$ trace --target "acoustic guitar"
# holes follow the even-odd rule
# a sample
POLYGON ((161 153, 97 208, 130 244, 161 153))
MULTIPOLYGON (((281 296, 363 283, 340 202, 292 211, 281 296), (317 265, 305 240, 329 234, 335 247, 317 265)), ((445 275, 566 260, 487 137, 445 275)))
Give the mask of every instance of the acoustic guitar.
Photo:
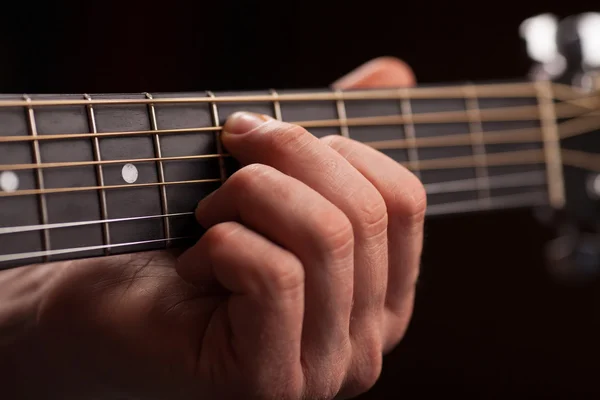
POLYGON ((269 90, 253 92, 150 93, 132 94, 0 94, 0 270, 34 263, 127 253, 192 244, 202 233, 192 216, 196 202, 220 186, 239 167, 219 141, 221 127, 228 116, 238 110, 255 111, 303 126, 316 136, 339 134, 370 145, 406 166, 422 180, 428 196, 428 219, 442 215, 527 207, 551 209, 559 237, 549 248, 548 256, 559 269, 578 275, 599 262, 598 233, 600 185, 600 87, 594 58, 589 58, 590 39, 581 28, 585 21, 597 21, 597 14, 586 14, 559 22, 545 15, 526 20, 521 30, 532 56, 537 62, 532 78, 515 81, 426 85, 413 88, 336 91, 331 89, 309 90, 269 90), (548 46, 535 45, 542 32, 548 46))

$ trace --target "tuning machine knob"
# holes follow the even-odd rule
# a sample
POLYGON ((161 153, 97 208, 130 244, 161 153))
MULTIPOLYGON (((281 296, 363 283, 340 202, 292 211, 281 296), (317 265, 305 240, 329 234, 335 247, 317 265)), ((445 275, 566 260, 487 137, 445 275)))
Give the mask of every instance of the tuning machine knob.
POLYGON ((530 78, 534 80, 551 80, 590 90, 591 81, 590 74, 600 71, 600 13, 590 12, 568 17, 561 20, 554 14, 546 13, 531 17, 522 22, 519 29, 521 36, 526 43, 527 53, 534 63, 530 73, 530 78))

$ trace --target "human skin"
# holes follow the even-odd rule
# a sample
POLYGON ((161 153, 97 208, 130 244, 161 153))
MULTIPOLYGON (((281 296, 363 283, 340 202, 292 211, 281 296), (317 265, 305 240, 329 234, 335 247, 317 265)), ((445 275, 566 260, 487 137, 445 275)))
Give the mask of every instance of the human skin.
MULTIPOLYGON (((318 399, 351 398, 371 388, 380 375, 383 355, 397 345, 405 333, 412 313, 421 252, 426 198, 423 186, 413 174, 386 156, 362 144, 337 135, 318 139, 300 127, 258 115, 237 113, 225 123, 222 140, 229 153, 239 160, 243 167, 197 206, 196 219, 207 230, 197 244, 179 256, 167 250, 30 266, 0 273, 0 372, 3 397, 14 399, 42 398, 49 399, 318 399)), ((401 61, 387 57, 373 60, 333 84, 338 89, 414 85, 414 73, 401 61)))

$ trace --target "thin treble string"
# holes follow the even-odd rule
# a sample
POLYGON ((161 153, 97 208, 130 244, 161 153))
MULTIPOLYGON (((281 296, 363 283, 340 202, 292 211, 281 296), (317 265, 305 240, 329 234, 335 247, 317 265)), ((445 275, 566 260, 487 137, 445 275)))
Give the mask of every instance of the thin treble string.
MULTIPOLYGON (((181 181, 171 181, 152 183, 147 183, 120 185, 77 187, 34 189, 18 190, 10 192, 0 192, 0 197, 10 197, 28 195, 59 193, 66 193, 96 190, 108 190, 124 188, 149 187, 157 187, 174 185, 221 182, 220 178, 205 179, 181 181)), ((540 149, 510 151, 499 153, 489 154, 487 157, 487 166, 512 166, 543 163, 545 161, 543 151, 540 149)), ((401 162, 399 163, 414 171, 463 168, 467 168, 475 166, 475 157, 471 155, 469 156, 452 157, 424 160, 420 160, 418 167, 412 166, 410 162, 401 162)))
MULTIPOLYGON (((433 215, 466 212, 472 211, 498 209, 512 207, 528 206, 545 204, 547 200, 547 193, 544 191, 525 193, 517 195, 500 196, 492 197, 489 202, 483 203, 478 200, 468 200, 430 206, 427 211, 427 215, 433 215)), ((152 240, 82 247, 20 253, 0 255, 0 262, 17 261, 46 256, 73 254, 78 253, 97 250, 157 243, 163 243, 176 241, 193 240, 198 239, 195 237, 176 237, 178 238, 160 239, 156 239, 152 240)))
MULTIPOLYGON (((127 222, 139 220, 143 220, 167 218, 171 218, 194 215, 194 212, 184 212, 182 213, 177 213, 153 215, 105 219, 81 221, 44 224, 7 227, 0 227, 0 235, 42 230, 74 227, 110 223, 127 222)), ((526 172, 489 176, 488 181, 491 189, 522 188, 541 186, 546 183, 545 174, 543 171, 526 172)), ((450 194, 454 194, 479 190, 478 182, 480 178, 470 178, 451 181, 439 182, 424 184, 427 195, 450 194)))
POLYGON ((63 255, 84 252, 105 249, 109 249, 123 247, 140 245, 175 241, 179 241, 197 239, 193 237, 177 237, 175 238, 157 239, 142 241, 102 245, 79 247, 31 252, 0 255, 0 263, 5 262, 23 260, 32 258, 45 257, 57 255, 63 255))

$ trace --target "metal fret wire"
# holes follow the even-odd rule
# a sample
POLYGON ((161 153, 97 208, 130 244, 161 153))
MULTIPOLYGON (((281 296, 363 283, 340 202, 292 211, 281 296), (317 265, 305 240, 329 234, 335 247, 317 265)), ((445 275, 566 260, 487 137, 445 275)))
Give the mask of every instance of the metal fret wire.
MULTIPOLYGON (((153 142, 155 154, 155 158, 158 160, 156 163, 159 182, 164 184, 159 187, 161 201, 162 214, 169 214, 167 197, 165 181, 164 169, 162 160, 162 152, 159 135, 154 133, 153 138, 153 142)), ((157 122, 155 108, 153 103, 148 103, 148 114, 150 121, 152 131, 158 131, 158 127, 157 122)), ((166 244, 170 246, 170 239, 171 235, 170 222, 168 218, 163 218, 163 227, 165 238, 167 239, 166 244)), ((145 93, 146 98, 153 99, 153 96, 149 93, 145 93)))
POLYGON ((336 106, 338 118, 340 126, 340 132, 341 136, 348 138, 350 137, 349 130, 347 123, 347 119, 345 103, 342 97, 341 90, 336 90, 336 94, 341 97, 336 101, 336 106))
MULTIPOLYGON (((218 130, 220 131, 215 131, 215 140, 217 152, 219 155, 218 159, 219 165, 220 177, 221 183, 224 183, 227 178, 227 174, 224 163, 223 152, 221 140, 220 135, 223 130, 218 130)), ((218 110, 217 105, 214 101, 210 103, 211 115, 214 127, 218 127, 220 124, 218 110)), ((216 97, 211 91, 207 91, 207 96, 214 100, 216 97)))
POLYGON ((483 126, 480 117, 481 110, 480 110, 475 88, 470 85, 465 85, 465 105, 469 118, 469 125, 471 133, 471 144, 476 163, 475 172, 478 179, 479 187, 479 194, 480 200, 484 203, 489 202, 490 193, 485 144, 484 145, 483 126))
MULTIPOLYGON (((167 214, 146 216, 128 217, 111 219, 58 223, 43 225, 32 225, 0 228, 0 235, 46 229, 53 229, 97 224, 104 223, 102 224, 148 219, 181 217, 195 214, 192 212, 167 214)), ((500 175, 490 178, 490 186, 496 189, 505 188, 521 188, 541 186, 546 183, 544 171, 531 171, 533 172, 517 173, 500 175)), ((424 184, 425 189, 428 195, 435 194, 450 194, 478 190, 477 179, 461 179, 461 180, 424 184)))
MULTIPOLYGON (((106 220, 108 219, 108 214, 106 196, 106 191, 100 188, 99 193, 100 209, 101 219, 106 220)), ((92 103, 87 106, 88 124, 90 129, 95 135, 97 132, 94 109, 92 103)), ((101 161, 101 156, 98 136, 94 137, 92 142, 94 157, 94 161, 99 162, 101 161)), ((96 164, 96 169, 98 186, 105 187, 102 165, 100 164, 96 164)), ((111 241, 110 236, 110 229, 108 223, 103 223, 103 234, 104 244, 110 245, 111 241)), ((85 93, 84 98, 90 101, 92 100, 91 96, 85 93)), ((110 247, 108 247, 104 250, 106 255, 110 254, 110 247)))
POLYGON ((421 178, 420 167, 417 146, 416 129, 412 120, 412 109, 411 102, 409 98, 400 100, 400 105, 401 115, 406 118, 406 122, 403 126, 407 152, 409 162, 413 167, 414 172, 419 179, 421 178))
MULTIPOLYGON (((36 181, 39 192, 39 205, 41 220, 44 225, 48 224, 48 211, 46 198, 44 192, 43 193, 45 187, 44 182, 43 172, 39 167, 36 171, 36 181)), ((34 111, 32 106, 28 105, 26 109, 29 132, 32 138, 36 138, 38 135, 34 111)), ((41 162, 41 155, 38 141, 34 140, 32 143, 33 156, 35 163, 39 165, 41 162)), ((51 250, 50 238, 48 230, 44 230, 42 236, 43 248, 47 251, 51 250)), ((23 95, 27 105, 30 104, 31 100, 29 96, 23 95)), ((44 261, 48 261, 48 256, 44 257, 44 261)))
POLYGON ((270 91, 273 101, 272 99, 274 115, 275 119, 280 120, 278 121, 283 121, 283 119, 281 107, 279 100, 279 96, 278 92, 274 89, 270 89, 270 91))
POLYGON ((563 208, 566 201, 563 177, 562 166, 560 142, 557 123, 557 119, 554 102, 552 98, 552 90, 551 86, 543 82, 537 82, 536 87, 538 90, 538 104, 540 111, 540 120, 543 136, 548 186, 548 190, 549 202, 553 207, 558 209, 563 208))

